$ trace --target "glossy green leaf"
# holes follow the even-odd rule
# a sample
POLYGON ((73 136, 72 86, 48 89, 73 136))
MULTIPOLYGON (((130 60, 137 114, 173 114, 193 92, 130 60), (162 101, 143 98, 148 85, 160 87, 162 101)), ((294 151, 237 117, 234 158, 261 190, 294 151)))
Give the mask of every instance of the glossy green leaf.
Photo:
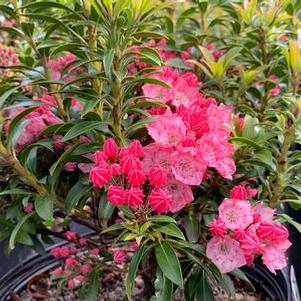
POLYGON ((174 283, 180 287, 183 287, 183 281, 181 267, 175 251, 168 241, 161 241, 155 248, 155 253, 157 262, 165 277, 166 277, 174 283))

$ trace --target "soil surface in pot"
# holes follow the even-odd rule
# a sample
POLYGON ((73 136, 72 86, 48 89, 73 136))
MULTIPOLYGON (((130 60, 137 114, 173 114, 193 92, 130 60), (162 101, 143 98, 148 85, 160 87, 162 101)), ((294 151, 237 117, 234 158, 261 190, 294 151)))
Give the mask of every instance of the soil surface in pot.
MULTIPOLYGON (((52 301, 78 301, 79 290, 72 290, 68 289, 55 280, 50 280, 50 273, 46 274, 42 274, 31 279, 26 288, 18 294, 11 294, 11 301, 39 301, 43 300, 52 301)), ((127 301, 125 290, 124 281, 126 274, 122 272, 115 272, 108 273, 103 277, 101 285, 101 293, 98 301, 127 301)), ((271 301, 271 299, 266 298, 255 292, 245 283, 238 279, 234 279, 236 290, 236 301, 271 301)), ((148 301, 144 296, 144 283, 142 277, 138 276, 136 279, 136 284, 133 293, 133 300, 138 301, 148 301)), ((214 291, 215 301, 229 301, 231 300, 223 290, 217 287, 214 291)), ((183 291, 178 289, 175 294, 173 301, 184 301, 183 291)))

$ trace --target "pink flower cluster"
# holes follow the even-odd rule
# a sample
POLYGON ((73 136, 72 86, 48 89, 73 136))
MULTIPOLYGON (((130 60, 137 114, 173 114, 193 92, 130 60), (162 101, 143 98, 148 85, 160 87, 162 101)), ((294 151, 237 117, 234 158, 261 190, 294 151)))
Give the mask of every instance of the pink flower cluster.
POLYGON ((94 248, 89 247, 88 252, 84 252, 83 248, 88 248, 87 239, 85 238, 78 237, 76 233, 72 231, 67 231, 66 235, 66 239, 76 244, 75 245, 69 246, 56 247, 51 250, 50 254, 55 257, 59 258, 60 257, 64 260, 63 265, 55 269, 52 273, 54 277, 59 278, 65 279, 67 282, 68 288, 72 289, 80 286, 87 281, 87 275, 100 260, 99 255, 100 251, 98 248, 94 248))
MULTIPOLYGON (((17 53, 16 55, 14 48, 12 47, 7 47, 4 45, 0 43, 0 66, 8 66, 17 65, 19 62, 19 57, 17 53)), ((10 75, 10 71, 4 69, 4 72, 2 69, 1 74, 2 76, 6 76, 10 75)))
POLYGON ((207 98, 199 91, 197 78, 193 73, 189 72, 182 74, 171 68, 164 68, 155 77, 168 83, 172 88, 168 88, 153 84, 145 84, 142 88, 144 95, 151 98, 165 103, 170 105, 170 109, 158 112, 154 116, 156 120, 147 126, 148 132, 155 142, 147 146, 144 149, 145 156, 143 161, 147 170, 150 165, 158 163, 165 168, 169 179, 173 178, 185 185, 199 185, 205 176, 208 167, 215 168, 221 176, 228 179, 232 179, 232 175, 235 173, 236 167, 233 159, 234 151, 233 145, 227 142, 231 134, 232 122, 232 112, 230 107, 222 104, 219 106, 213 98, 207 98))
POLYGON ((70 81, 76 78, 76 74, 82 72, 84 68, 78 67, 72 69, 72 74, 70 75, 71 70, 70 66, 76 59, 75 55, 71 53, 67 53, 67 54, 57 59, 49 59, 48 61, 48 65, 51 70, 51 76, 53 80, 58 80, 62 79, 70 81))
POLYGON ((166 174, 160 165, 154 165, 150 168, 147 177, 144 170, 141 158, 143 157, 143 150, 142 146, 138 140, 133 140, 128 147, 123 148, 119 148, 114 140, 111 138, 106 140, 103 147, 103 151, 97 151, 94 155, 96 164, 90 171, 89 178, 95 187, 101 188, 108 184, 108 201, 116 206, 125 205, 131 208, 136 209, 144 205, 149 205, 152 210, 158 213, 165 213, 171 210, 173 201, 169 192, 165 187, 167 180, 166 174), (150 188, 149 193, 146 195, 142 187, 148 182, 150 188))
POLYGON ((262 203, 251 205, 247 198, 249 196, 247 190, 241 186, 232 188, 231 197, 224 200, 219 207, 219 217, 212 221, 209 227, 213 238, 208 242, 206 251, 207 255, 219 268, 221 272, 226 273, 245 265, 253 263, 254 258, 261 255, 263 262, 273 274, 277 270, 286 267, 286 258, 285 253, 291 244, 288 238, 289 235, 287 229, 281 224, 273 220, 275 210, 262 203))
MULTIPOLYGON (((22 133, 18 139, 16 148, 19 152, 24 146, 24 145, 35 142, 38 138, 38 135, 48 126, 54 124, 60 123, 63 121, 55 115, 54 110, 56 107, 56 102, 54 97, 47 94, 45 94, 40 97, 33 97, 40 101, 44 104, 40 104, 39 107, 25 116, 24 119, 28 121, 24 127, 22 133)), ((19 108, 12 110, 8 111, 8 119, 10 120, 20 113, 26 109, 24 108, 19 108)), ((82 110, 82 105, 75 99, 71 99, 71 106, 78 110, 82 110)), ((5 129, 8 130, 9 122, 5 124, 5 129)), ((56 138, 61 138, 57 136, 56 138)))

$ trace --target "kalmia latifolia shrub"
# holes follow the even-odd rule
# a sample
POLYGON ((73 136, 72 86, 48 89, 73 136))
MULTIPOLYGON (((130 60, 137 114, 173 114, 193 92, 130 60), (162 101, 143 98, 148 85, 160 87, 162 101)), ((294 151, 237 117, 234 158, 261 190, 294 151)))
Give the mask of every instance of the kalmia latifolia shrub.
POLYGON ((183 289, 186 301, 213 300, 214 288, 220 287, 233 298, 233 274, 245 280, 241 267, 259 264, 275 275, 287 265, 286 252, 291 245, 287 223, 300 230, 300 225, 284 212, 288 206, 300 210, 301 189, 299 140, 301 136, 300 99, 301 53, 295 28, 300 6, 296 1, 185 1, 180 4, 157 0, 35 1, 0 2, 1 25, 0 30, 0 211, 0 240, 6 240, 10 251, 19 243, 38 251, 55 236, 62 239, 65 243, 49 251, 59 264, 48 273, 53 282, 76 291, 82 300, 96 300, 101 293, 101 282, 110 273, 126 274, 124 290, 131 301, 136 277, 142 277, 145 299, 155 301, 170 301, 177 288, 183 289), (82 225, 86 236, 73 230, 82 225))

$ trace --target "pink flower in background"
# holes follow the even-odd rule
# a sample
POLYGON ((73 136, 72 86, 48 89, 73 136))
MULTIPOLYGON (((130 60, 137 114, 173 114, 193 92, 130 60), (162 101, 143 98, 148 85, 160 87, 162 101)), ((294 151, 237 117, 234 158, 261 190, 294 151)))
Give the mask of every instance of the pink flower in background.
POLYGON ((126 255, 124 251, 119 249, 115 251, 114 251, 113 255, 113 259, 115 263, 123 263, 125 261, 126 257, 126 255))
POLYGON ((219 207, 219 215, 220 219, 224 222, 226 227, 232 230, 239 229, 243 230, 250 225, 253 221, 253 213, 250 205, 248 201, 242 200, 232 199, 228 198, 230 199, 225 199, 219 207))
POLYGON ((268 92, 270 93, 268 93, 270 97, 274 97, 278 96, 281 92, 281 90, 279 86, 277 86, 273 88, 268 92))
POLYGON ((149 200, 151 209, 155 212, 159 214, 165 213, 169 211, 173 202, 170 195, 167 190, 163 189, 159 189, 157 190, 153 190, 150 195, 149 200))
POLYGON ((76 239, 77 236, 75 232, 71 231, 67 231, 66 234, 66 236, 67 240, 71 241, 76 239))
POLYGON ((227 273, 232 271, 235 269, 245 265, 246 261, 244 254, 237 241, 228 236, 223 237, 223 238, 214 236, 208 243, 206 249, 206 254, 218 267, 222 273, 227 273))
POLYGON ((77 166, 77 163, 75 162, 69 162, 64 165, 64 170, 68 172, 72 172, 76 170, 77 166))
POLYGON ((55 269, 52 273, 55 277, 59 277, 63 275, 63 271, 62 267, 59 267, 55 269))
POLYGON ((171 157, 172 161, 172 170, 175 178, 185 184, 194 185, 199 185, 202 181, 204 175, 207 168, 207 163, 201 157, 198 153, 196 149, 192 147, 178 147, 171 157))
POLYGON ((88 265, 82 265, 80 269, 81 269, 81 272, 85 274, 90 272, 91 271, 91 267, 88 265))

